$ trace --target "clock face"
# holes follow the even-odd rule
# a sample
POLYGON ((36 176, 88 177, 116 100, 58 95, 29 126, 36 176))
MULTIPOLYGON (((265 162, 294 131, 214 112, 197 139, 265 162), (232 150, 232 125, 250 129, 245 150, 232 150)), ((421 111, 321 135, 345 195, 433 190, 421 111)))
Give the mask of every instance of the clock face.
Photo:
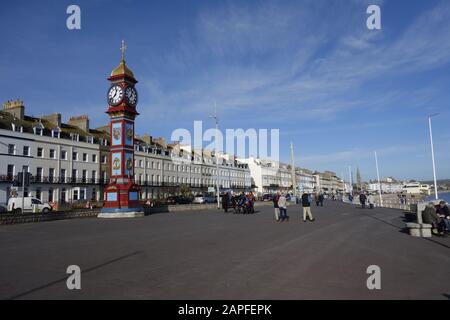
POLYGON ((133 87, 127 87, 125 92, 127 99, 128 103, 133 107, 137 105, 138 97, 136 89, 133 87))
POLYGON ((124 96, 124 91, 122 87, 118 85, 114 85, 109 89, 108 96, 108 102, 111 106, 115 106, 119 105, 122 101, 124 96))

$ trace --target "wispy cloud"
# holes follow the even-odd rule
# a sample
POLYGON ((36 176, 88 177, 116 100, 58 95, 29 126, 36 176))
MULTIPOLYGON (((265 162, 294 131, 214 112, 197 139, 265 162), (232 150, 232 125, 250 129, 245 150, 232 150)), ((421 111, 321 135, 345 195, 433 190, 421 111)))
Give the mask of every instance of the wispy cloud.
MULTIPOLYGON (((254 110, 255 123, 261 120, 268 114, 277 114, 277 119, 272 119, 272 123, 290 121, 298 116, 322 120, 332 118, 338 113, 351 110, 363 105, 367 108, 380 109, 401 99, 404 103, 411 92, 396 88, 375 97, 360 91, 363 86, 373 80, 420 72, 448 64, 450 60, 450 24, 446 23, 450 18, 450 5, 444 2, 415 20, 408 29, 396 39, 386 39, 382 31, 377 33, 366 29, 360 20, 365 16, 346 16, 336 2, 330 2, 340 10, 337 21, 324 24, 317 9, 327 9, 326 3, 321 7, 308 1, 300 4, 296 3, 279 6, 266 2, 254 7, 228 5, 218 9, 201 11, 198 16, 195 34, 188 36, 184 33, 179 40, 180 53, 173 67, 188 66, 190 80, 184 87, 164 91, 154 103, 162 108, 181 106, 192 114, 202 114, 211 109, 211 103, 215 98, 223 111, 239 111, 254 110), (208 64, 207 71, 203 67, 203 62, 208 64), (345 24, 342 17, 349 19, 345 24)), ((421 89, 423 93, 433 94, 432 86, 421 89)), ((168 62, 174 61, 173 56, 169 56, 168 62)), ((417 104, 418 99, 409 99, 417 104)))

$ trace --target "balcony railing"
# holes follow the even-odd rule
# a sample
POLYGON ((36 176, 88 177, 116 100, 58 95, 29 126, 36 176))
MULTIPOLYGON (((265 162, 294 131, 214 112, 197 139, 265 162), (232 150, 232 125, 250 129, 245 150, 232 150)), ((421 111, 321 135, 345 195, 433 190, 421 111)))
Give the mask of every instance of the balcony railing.
MULTIPOLYGON (((40 176, 32 176, 30 179, 30 184, 63 184, 106 185, 111 182, 115 182, 115 179, 80 178, 64 177, 40 176)), ((167 182, 145 181, 140 180, 136 180, 135 183, 142 187, 180 187, 182 184, 190 188, 199 188, 204 189, 210 187, 216 187, 216 183, 187 183, 167 182)), ((0 182, 13 183, 19 183, 17 174, 16 176, 9 175, 0 175, 0 182)), ((228 186, 220 185, 220 189, 245 189, 249 187, 235 184, 231 184, 228 186)))
MULTIPOLYGON (((109 179, 85 178, 60 177, 48 176, 31 176, 30 181, 31 184, 90 184, 105 185, 109 183, 109 179)), ((0 175, 0 182, 19 183, 17 174, 16 176, 9 175, 0 175)))

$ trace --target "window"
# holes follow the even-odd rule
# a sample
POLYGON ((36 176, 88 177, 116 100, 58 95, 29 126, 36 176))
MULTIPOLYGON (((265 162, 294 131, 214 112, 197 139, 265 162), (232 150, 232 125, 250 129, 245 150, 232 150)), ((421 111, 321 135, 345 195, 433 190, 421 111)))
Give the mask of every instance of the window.
POLYGON ((8 144, 8 154, 11 155, 15 155, 16 146, 13 144, 8 144))
POLYGON ((87 138, 87 142, 93 144, 94 142, 94 138, 92 136, 88 136, 87 138))
MULTIPOLYGON (((41 200, 41 191, 40 189, 36 189, 36 197, 37 199, 41 200)), ((41 203, 39 200, 39 202, 34 199, 32 199, 32 204, 41 204, 41 203)))
POLYGON ((53 182, 53 181, 55 174, 55 169, 53 168, 49 168, 49 181, 52 182, 53 182))
POLYGON ((61 203, 65 203, 66 201, 66 190, 64 187, 61 191, 61 197, 60 199, 61 203))
POLYGON ((70 134, 72 141, 77 141, 78 143, 79 139, 79 136, 80 135, 73 133, 70 134))
POLYGON ((7 169, 7 175, 8 179, 12 179, 14 176, 15 170, 15 166, 12 164, 8 164, 7 169))
POLYGON ((76 201, 79 199, 79 194, 78 189, 74 189, 73 192, 73 200, 76 201))
POLYGON ((41 167, 37 167, 36 170, 36 179, 37 181, 41 181, 43 172, 43 168, 41 167))
POLYGON ((62 183, 63 182, 67 181, 66 180, 66 169, 61 169, 60 175, 62 183))
POLYGON ((50 188, 48 192, 48 202, 53 202, 54 197, 53 196, 53 189, 50 188))
POLYGON ((38 157, 42 158, 44 154, 43 152, 43 148, 39 148, 41 147, 37 148, 37 157, 38 157))
POLYGON ((43 126, 40 124, 38 125, 33 128, 34 132, 37 135, 41 135, 42 137, 43 133, 43 126))
POLYGON ((61 159, 63 160, 67 160, 67 151, 63 150, 61 152, 61 159))
POLYGON ((87 178, 87 170, 82 170, 82 176, 83 182, 85 182, 87 178))
POLYGON ((58 128, 54 129, 52 131, 52 137, 55 138, 60 138, 60 129, 58 128))
POLYGON ((107 163, 107 157, 104 155, 102 155, 101 158, 102 163, 105 164, 107 163))
POLYGON ((97 155, 96 154, 92 154, 92 162, 95 163, 97 162, 97 155))
POLYGON ((51 159, 55 159, 56 158, 56 154, 54 149, 50 149, 49 152, 49 156, 51 159))
POLYGON ((23 127, 19 125, 17 125, 13 123, 11 124, 12 126, 12 130, 15 132, 23 132, 23 127))
POLYGON ((88 155, 85 153, 83 153, 82 157, 82 161, 85 162, 89 161, 88 160, 88 155))
POLYGON ((78 159, 78 153, 77 152, 73 152, 72 156, 72 160, 75 161, 79 160, 78 159))
POLYGON ((75 181, 77 177, 78 173, 76 169, 73 169, 72 172, 72 180, 75 181))
POLYGON ((23 149, 23 155, 26 156, 30 156, 30 147, 28 146, 24 146, 23 149))
POLYGON ((143 160, 139 160, 139 165, 142 169, 143 167, 144 169, 143 160))
POLYGON ((94 184, 97 177, 97 173, 96 170, 94 170, 91 172, 91 177, 93 183, 94 181, 94 184))
POLYGON ((80 189, 80 200, 86 200, 86 190, 84 189, 80 189))

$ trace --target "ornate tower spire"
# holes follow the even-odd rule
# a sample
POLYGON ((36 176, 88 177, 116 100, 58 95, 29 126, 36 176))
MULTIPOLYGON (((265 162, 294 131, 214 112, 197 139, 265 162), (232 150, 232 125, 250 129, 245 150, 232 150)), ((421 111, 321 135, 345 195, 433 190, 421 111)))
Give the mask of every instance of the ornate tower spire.
POLYGON ((120 48, 122 52, 122 62, 125 63, 125 58, 124 60, 125 52, 125 51, 127 48, 125 44, 125 41, 123 40, 122 39, 121 48, 120 48))

